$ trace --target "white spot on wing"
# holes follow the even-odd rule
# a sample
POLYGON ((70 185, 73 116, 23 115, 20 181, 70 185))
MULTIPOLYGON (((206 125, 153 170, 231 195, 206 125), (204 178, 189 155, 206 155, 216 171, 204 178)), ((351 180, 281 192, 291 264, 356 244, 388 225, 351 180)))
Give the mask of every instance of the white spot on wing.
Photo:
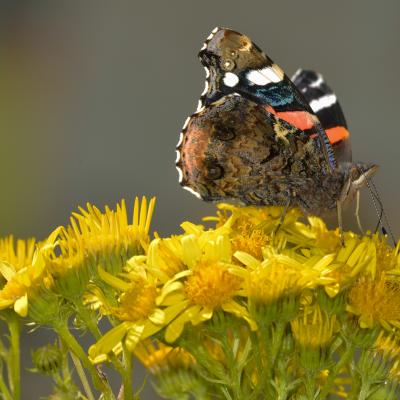
POLYGON ((180 169, 177 165, 176 168, 178 172, 178 180, 180 184, 183 180, 183 173, 181 169, 181 167, 180 169))
POLYGON ((201 48, 200 51, 206 49, 207 47, 207 43, 205 42, 201 48))
POLYGON ((310 106, 315 113, 316 113, 321 110, 329 107, 336 103, 337 99, 335 95, 336 94, 329 94, 313 100, 310 102, 310 106))
POLYGON ((302 73, 302 69, 301 68, 297 70, 294 74, 291 79, 292 81, 296 80, 298 76, 302 73))
POLYGON ((210 72, 208 68, 204 66, 204 67, 206 74, 206 75, 207 80, 210 76, 210 72))
POLYGON ((176 152, 176 158, 175 163, 178 163, 180 160, 180 153, 177 149, 176 152))
POLYGON ((203 92, 202 91, 201 96, 205 95, 207 92, 209 87, 209 83, 206 79, 205 84, 205 86, 203 92))
POLYGON ((236 86, 239 81, 239 77, 235 74, 230 72, 226 72, 224 76, 223 81, 226 86, 232 87, 236 86))
POLYGON ((187 127, 190 120, 190 117, 186 117, 188 118, 186 119, 182 128, 182 130, 185 130, 187 127))
POLYGON ((220 29, 219 27, 215 27, 212 31, 213 35, 214 34, 220 29))
POLYGON ((179 140, 176 146, 177 147, 178 147, 182 144, 184 136, 182 132, 180 132, 180 135, 179 140))
POLYGON ((271 66, 264 68, 260 70, 253 70, 248 72, 246 76, 250 82, 259 86, 263 86, 272 83, 280 82, 283 78, 284 75, 282 70, 275 64, 271 66))
POLYGON ((317 78, 318 79, 311 83, 310 83, 309 87, 312 88, 317 88, 321 86, 321 85, 324 81, 322 75, 318 74, 317 78))
POLYGON ((196 111, 196 113, 198 113, 202 111, 203 111, 204 107, 205 108, 201 100, 199 100, 198 105, 196 111))
POLYGON ((183 190, 184 189, 188 191, 194 195, 198 198, 201 199, 201 195, 195 191, 191 188, 187 186, 183 186, 183 190))

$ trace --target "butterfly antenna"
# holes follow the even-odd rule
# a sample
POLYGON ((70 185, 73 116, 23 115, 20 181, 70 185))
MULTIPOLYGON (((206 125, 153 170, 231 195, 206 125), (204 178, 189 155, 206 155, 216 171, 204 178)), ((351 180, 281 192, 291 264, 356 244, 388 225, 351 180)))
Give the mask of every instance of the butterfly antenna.
POLYGON ((389 231, 389 234, 395 246, 396 246, 396 241, 388 218, 379 195, 379 193, 373 181, 371 180, 368 182, 374 190, 374 195, 380 206, 381 212, 381 222, 382 220, 382 215, 385 222, 386 227, 387 225, 387 231, 385 227, 382 223, 382 232, 385 236, 389 231))
POLYGON ((369 190, 374 207, 378 216, 378 222, 375 231, 376 233, 380 225, 382 226, 382 234, 387 235, 388 231, 395 247, 396 245, 396 241, 388 218, 383 206, 383 204, 380 198, 379 193, 373 181, 368 178, 361 169, 358 169, 360 173, 364 175, 366 181, 366 185, 369 190), (383 219, 388 229, 386 230, 385 226, 381 223, 383 219))

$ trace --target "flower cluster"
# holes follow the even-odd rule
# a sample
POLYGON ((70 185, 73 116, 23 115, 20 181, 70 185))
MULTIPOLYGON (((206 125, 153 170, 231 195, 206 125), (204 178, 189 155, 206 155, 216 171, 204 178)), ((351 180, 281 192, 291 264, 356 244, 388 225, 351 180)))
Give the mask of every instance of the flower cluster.
MULTIPOLYGON (((135 397, 131 379, 132 358, 139 359, 154 377, 157 389, 164 398, 183 399, 191 395, 200 399, 326 399, 330 398, 397 399, 400 380, 400 248, 388 246, 385 238, 369 233, 362 236, 346 231, 342 239, 338 230, 329 230, 320 218, 303 216, 297 209, 289 210, 281 222, 283 209, 279 207, 240 207, 220 203, 216 216, 204 218, 203 224, 181 223, 182 233, 168 237, 150 236, 150 225, 155 201, 135 200, 131 222, 124 201, 114 210, 106 208, 104 212, 90 205, 73 214, 68 226, 57 228, 44 242, 0 240, 0 273, 3 281, 0 291, 0 310, 12 309, 39 325, 51 326, 60 337, 60 342, 91 375, 94 386, 106 398, 113 398, 112 390, 99 372, 99 364, 111 365, 121 375, 124 399, 135 397), (93 343, 86 352, 70 332, 72 322, 77 329, 92 335, 93 343)), ((92 396, 89 383, 81 376, 88 399, 92 396)))

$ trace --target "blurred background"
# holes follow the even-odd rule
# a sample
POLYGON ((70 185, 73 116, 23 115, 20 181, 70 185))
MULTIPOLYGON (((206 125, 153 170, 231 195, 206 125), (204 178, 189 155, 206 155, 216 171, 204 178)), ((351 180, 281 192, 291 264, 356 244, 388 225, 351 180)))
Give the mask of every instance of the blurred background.
MULTIPOLYGON (((204 86, 204 71, 197 58, 197 52, 214 26, 226 26, 248 35, 291 75, 299 67, 319 70, 337 93, 351 129, 354 159, 376 163, 382 166, 375 180, 396 238, 400 231, 397 206, 399 201, 398 167, 400 138, 398 119, 400 103, 400 1, 377 2, 368 0, 304 1, 200 1, 89 1, 0 0, 0 235, 13 234, 19 237, 44 237, 57 225, 66 224, 71 211, 88 202, 98 205, 113 205, 122 198, 132 200, 135 195, 156 195, 158 200, 153 226, 161 235, 178 232, 180 222, 186 219, 195 220, 214 212, 214 206, 203 203, 179 186, 174 165, 176 144, 185 118, 194 111, 204 86)), ((37 399, 50 393, 49 380, 27 372, 30 364, 29 348, 47 342, 41 330, 24 336, 24 399, 37 399)), ((368 193, 362 195, 361 217, 365 227, 374 228, 378 218, 368 193)), ((357 229, 350 209, 345 220, 345 228, 357 229)), ((143 394, 144 399, 158 399, 149 385, 143 394)))

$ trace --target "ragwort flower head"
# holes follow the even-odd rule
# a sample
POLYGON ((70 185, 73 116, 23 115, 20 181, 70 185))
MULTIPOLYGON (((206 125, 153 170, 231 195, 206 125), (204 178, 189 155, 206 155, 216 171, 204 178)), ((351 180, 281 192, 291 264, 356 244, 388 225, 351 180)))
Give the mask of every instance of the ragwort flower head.
POLYGON ((291 326, 293 334, 296 340, 301 346, 315 348, 327 346, 331 340, 335 331, 336 325, 336 315, 329 316, 317 307, 311 309, 306 307, 300 317, 291 322, 291 326))
MULTIPOLYGON (((4 238, 0 238, 0 268, 4 268, 8 267, 14 269, 14 272, 31 264, 33 259, 34 253, 36 246, 36 240, 33 238, 25 240, 19 239, 16 240, 12 235, 4 238), (2 267, 3 264, 6 267, 2 267)), ((7 275, 6 268, 3 272, 7 275)), ((4 275, 1 269, 0 272, 4 275)))
POLYGON ((0 309, 13 307, 15 312, 21 316, 26 316, 28 313, 28 298, 35 293, 36 287, 48 283, 45 261, 46 254, 54 248, 60 229, 56 228, 45 241, 35 246, 33 242, 17 245, 17 252, 9 251, 9 261, 15 261, 14 265, 10 264, 4 256, 3 261, 0 261, 0 269, 2 274, 6 281, 6 283, 0 291, 0 309))
POLYGON ((103 297, 101 306, 106 314, 110 315, 122 321, 121 323, 110 330, 94 345, 89 348, 89 358, 95 363, 99 363, 107 360, 109 353, 119 354, 122 350, 124 344, 128 350, 133 351, 139 342, 158 332, 174 318, 175 318, 179 311, 173 306, 159 307, 156 300, 160 292, 157 279, 141 265, 132 260, 131 265, 126 267, 126 272, 120 274, 120 277, 114 276, 100 267, 98 272, 100 277, 106 285, 114 289, 117 295, 116 301, 117 305, 110 304, 107 298, 103 297))
POLYGON ((374 280, 367 277, 363 277, 350 289, 348 301, 348 310, 352 313, 359 316, 359 323, 362 328, 372 328, 375 324, 379 323, 385 327, 389 327, 391 324, 395 326, 400 326, 400 282, 398 279, 394 280, 388 280, 384 274, 374 280))
POLYGON ((153 197, 148 204, 147 199, 143 197, 141 203, 136 197, 133 208, 132 220, 129 221, 125 200, 116 206, 116 210, 111 210, 107 205, 104 212, 91 204, 87 204, 87 210, 79 208, 80 213, 73 213, 68 227, 60 234, 59 246, 62 256, 70 257, 77 253, 83 253, 96 269, 98 263, 102 263, 105 268, 119 272, 127 259, 137 254, 142 254, 147 250, 149 242, 149 231, 155 204, 153 197))
POLYGON ((232 260, 232 253, 229 235, 229 221, 217 229, 207 231, 203 228, 189 223, 182 224, 187 234, 180 236, 180 249, 178 255, 185 269, 176 274, 162 286, 160 295, 157 300, 158 305, 174 305, 179 312, 179 316, 168 325, 165 336, 168 342, 173 342, 180 336, 186 323, 191 323, 195 325, 212 318, 214 311, 223 310, 247 321, 254 330, 257 325, 250 319, 247 309, 236 301, 240 286, 240 279, 229 271, 232 260))
MULTIPOLYGON (((74 213, 70 220, 70 226, 61 228, 57 244, 53 251, 49 252, 46 262, 47 269, 51 275, 54 291, 67 299, 74 301, 87 296, 85 295, 89 282, 96 283, 101 286, 97 273, 99 264, 108 271, 116 274, 120 272, 127 259, 133 255, 143 253, 148 246, 149 240, 149 230, 155 203, 154 197, 148 204, 147 200, 144 196, 140 204, 138 197, 134 201, 132 221, 128 220, 126 205, 124 199, 113 211, 107 206, 104 213, 88 203, 87 210, 81 208, 79 213, 74 213)), ((95 303, 93 292, 89 303, 95 303)), ((94 289, 97 294, 100 290, 94 289)))

